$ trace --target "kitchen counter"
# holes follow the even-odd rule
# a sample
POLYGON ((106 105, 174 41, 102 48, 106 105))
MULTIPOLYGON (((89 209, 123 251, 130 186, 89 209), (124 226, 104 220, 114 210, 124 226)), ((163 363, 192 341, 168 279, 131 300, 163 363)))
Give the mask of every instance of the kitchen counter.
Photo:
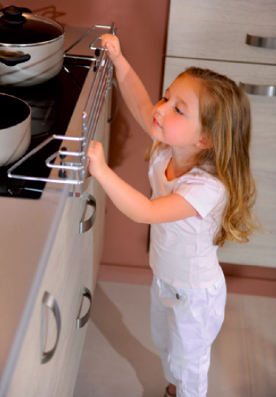
MULTIPOLYGON (((68 195, 71 186, 64 184, 47 183, 41 198, 36 200, 0 197, 0 252, 1 256, 0 269, 0 309, 1 327, 0 350, 0 396, 4 395, 4 391, 8 383, 18 355, 39 289, 68 195)), ((65 135, 80 136, 82 124, 81 116, 94 78, 95 73, 90 69, 81 94, 65 135)), ((89 48, 89 44, 99 35, 99 31, 92 31, 85 39, 69 52, 70 54, 87 55, 94 55, 89 48)), ((65 50, 88 29, 75 28, 65 27, 65 50)), ((50 176, 54 176, 56 171, 53 171, 50 176)), ((69 151, 71 146, 66 143, 69 151)))

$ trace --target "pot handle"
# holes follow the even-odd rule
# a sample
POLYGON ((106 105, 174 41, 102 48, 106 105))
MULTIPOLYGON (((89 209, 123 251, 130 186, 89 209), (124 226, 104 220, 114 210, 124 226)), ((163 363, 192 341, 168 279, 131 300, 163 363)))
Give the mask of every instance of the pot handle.
POLYGON ((26 54, 20 51, 13 52, 11 51, 1 51, 0 49, 0 62, 6 65, 7 66, 11 66, 11 67, 21 63, 28 62, 26 61, 30 60, 31 56, 30 54, 26 54))

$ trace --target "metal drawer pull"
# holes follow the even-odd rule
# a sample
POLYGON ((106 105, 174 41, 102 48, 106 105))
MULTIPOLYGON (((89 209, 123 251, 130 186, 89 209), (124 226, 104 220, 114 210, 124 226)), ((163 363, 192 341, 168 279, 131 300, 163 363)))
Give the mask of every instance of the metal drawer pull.
POLYGON ((84 221, 79 223, 79 233, 82 234, 86 232, 92 228, 95 222, 96 218, 96 201, 94 197, 92 195, 88 195, 87 200, 87 205, 89 205, 93 207, 94 209, 93 213, 90 218, 84 221))
POLYGON ((85 326, 85 325, 88 321, 90 316, 91 307, 92 303, 92 296, 90 291, 88 288, 84 287, 82 293, 83 295, 79 311, 78 317, 76 320, 76 328, 79 329, 85 326), (87 312, 84 316, 80 318, 80 313, 82 308, 83 298, 86 297, 90 302, 89 308, 87 312))
POLYGON ((272 37, 269 38, 256 36, 247 34, 246 39, 246 44, 257 47, 261 48, 272 49, 276 49, 276 38, 272 38, 272 37))
POLYGON ((248 84, 240 82, 239 85, 247 94, 255 95, 266 96, 271 97, 276 96, 276 86, 270 85, 260 85, 248 84))
POLYGON ((56 350, 58 344, 61 328, 61 318, 59 308, 56 300, 55 299, 49 292, 45 291, 42 301, 42 304, 48 307, 52 312, 54 316, 56 322, 57 330, 56 340, 54 346, 51 350, 47 351, 44 351, 45 345, 44 347, 45 337, 45 326, 43 312, 42 315, 42 324, 41 357, 41 363, 43 364, 48 362, 53 356, 56 350))

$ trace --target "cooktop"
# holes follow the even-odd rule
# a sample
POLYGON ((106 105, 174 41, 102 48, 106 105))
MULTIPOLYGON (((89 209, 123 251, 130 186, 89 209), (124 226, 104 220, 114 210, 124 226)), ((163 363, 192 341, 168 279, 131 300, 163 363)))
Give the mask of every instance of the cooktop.
MULTIPOLYGON (((32 110, 31 119, 31 132, 32 136, 30 146, 25 155, 28 153, 53 134, 61 135, 65 135, 69 123, 80 94, 91 64, 91 61, 84 59, 73 60, 65 58, 62 70, 56 77, 44 83, 29 87, 0 87, 0 92, 12 95, 21 99, 28 103, 32 110)), ((29 181, 7 177, 7 171, 13 164, 0 167, 0 196, 15 198, 40 199, 46 183, 38 181, 29 181)), ((45 165, 45 160, 53 153, 59 150, 61 143, 58 139, 51 142, 29 158, 16 169, 16 174, 38 177, 48 177, 50 173, 51 169, 45 165)))

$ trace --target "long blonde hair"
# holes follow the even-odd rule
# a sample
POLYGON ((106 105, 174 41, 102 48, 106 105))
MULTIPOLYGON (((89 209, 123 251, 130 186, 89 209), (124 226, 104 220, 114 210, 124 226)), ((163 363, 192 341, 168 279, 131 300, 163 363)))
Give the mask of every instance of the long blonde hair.
MULTIPOLYGON (((256 200, 256 186, 250 170, 250 158, 249 151, 251 136, 251 112, 249 99, 242 89, 232 80, 211 70, 194 67, 190 67, 177 77, 182 77, 186 75, 199 79, 201 83, 199 95, 199 112, 202 131, 212 143, 212 147, 200 151, 195 159, 197 167, 203 167, 206 163, 215 165, 216 175, 226 188, 227 196, 227 202, 222 217, 221 227, 214 239, 214 244, 222 246, 226 240, 238 242, 248 242, 248 236, 260 227, 251 210, 256 200)), ((163 147, 161 143, 156 144, 151 153, 158 147, 163 147)))

